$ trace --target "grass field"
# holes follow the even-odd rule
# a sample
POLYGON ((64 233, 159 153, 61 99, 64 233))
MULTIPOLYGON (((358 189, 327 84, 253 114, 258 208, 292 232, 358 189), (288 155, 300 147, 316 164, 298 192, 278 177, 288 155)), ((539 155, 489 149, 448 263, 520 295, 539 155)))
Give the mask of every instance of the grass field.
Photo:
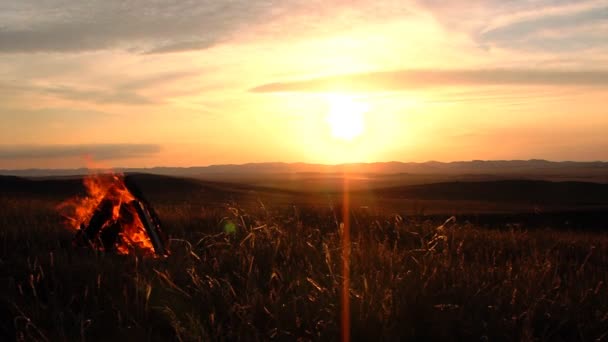
MULTIPOLYGON (((271 340, 335 340, 341 337, 342 239, 340 202, 324 198, 296 205, 262 200, 240 201, 240 196, 213 194, 214 202, 198 198, 192 193, 148 192, 168 236, 171 255, 166 258, 146 258, 139 256, 106 255, 70 245, 73 233, 63 226, 55 205, 71 192, 46 195, 4 194, 0 199, 0 340, 84 341, 89 340, 271 340)), ((492 230, 459 218, 442 225, 451 215, 408 216, 395 212, 358 207, 351 210, 350 307, 351 335, 354 340, 564 340, 608 340, 608 234, 604 231, 555 229, 498 223, 492 230)))

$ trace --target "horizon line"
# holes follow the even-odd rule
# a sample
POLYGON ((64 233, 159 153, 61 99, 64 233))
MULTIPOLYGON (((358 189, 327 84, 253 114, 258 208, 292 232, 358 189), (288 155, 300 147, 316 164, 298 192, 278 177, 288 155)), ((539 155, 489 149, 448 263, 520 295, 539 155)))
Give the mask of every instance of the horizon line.
POLYGON ((234 166, 241 166, 271 164, 295 165, 299 164, 308 165, 333 167, 362 165, 385 164, 417 164, 419 165, 432 163, 445 164, 467 163, 480 162, 536 162, 559 163, 608 163, 608 160, 554 160, 534 158, 528 159, 481 159, 461 160, 447 161, 429 160, 420 162, 412 161, 393 161, 361 162, 355 162, 331 164, 308 162, 283 162, 279 161, 259 162, 231 163, 202 165, 184 166, 146 166, 138 167, 116 166, 104 168, 84 167, 62 168, 41 168, 37 167, 8 169, 9 168, 0 168, 0 172, 7 171, 60 171, 83 170, 118 170, 141 169, 160 169, 164 168, 181 169, 189 169, 234 166))

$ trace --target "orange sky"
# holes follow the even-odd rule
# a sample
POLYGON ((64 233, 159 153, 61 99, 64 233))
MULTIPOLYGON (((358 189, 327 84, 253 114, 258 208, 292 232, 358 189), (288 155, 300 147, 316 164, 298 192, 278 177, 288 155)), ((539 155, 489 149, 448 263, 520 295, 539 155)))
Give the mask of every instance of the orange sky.
POLYGON ((62 1, 43 3, 27 1, 0 5, 0 149, 0 168, 66 168, 97 164, 105 166, 183 166, 270 161, 332 163, 352 162, 499 159, 608 160, 608 39, 608 1, 450 1, 448 6, 438 1, 260 1, 176 1, 162 5, 137 0, 120 6, 99 0, 88 3, 62 1), (354 125, 357 134, 335 132, 345 125, 354 125))

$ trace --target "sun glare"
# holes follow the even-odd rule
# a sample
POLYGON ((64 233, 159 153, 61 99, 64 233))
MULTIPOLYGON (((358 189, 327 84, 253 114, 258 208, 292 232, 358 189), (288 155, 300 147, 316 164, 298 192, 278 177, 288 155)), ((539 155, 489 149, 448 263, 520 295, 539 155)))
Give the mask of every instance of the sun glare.
POLYGON ((363 133, 365 128, 365 114, 368 110, 368 106, 353 99, 345 96, 332 96, 328 98, 329 106, 329 110, 327 116, 327 121, 331 129, 332 136, 337 139, 349 141, 355 139, 363 133))

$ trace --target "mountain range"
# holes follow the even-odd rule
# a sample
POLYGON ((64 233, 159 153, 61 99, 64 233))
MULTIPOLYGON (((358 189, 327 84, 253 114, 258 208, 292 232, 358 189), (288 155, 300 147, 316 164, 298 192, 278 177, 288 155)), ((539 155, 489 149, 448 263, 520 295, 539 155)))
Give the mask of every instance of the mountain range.
MULTIPOLYGON (((300 163, 284 163, 280 162, 214 165, 199 167, 114 168, 113 172, 130 173, 145 173, 176 176, 202 178, 208 177, 212 178, 222 176, 229 177, 300 174, 319 174, 323 175, 332 174, 340 175, 344 173, 361 175, 370 174, 388 175, 394 174, 429 175, 488 175, 519 178, 523 176, 543 178, 584 179, 600 182, 608 182, 608 162, 580 162, 566 161, 560 162, 535 159, 531 160, 482 160, 447 162, 440 162, 432 161, 419 163, 409 162, 391 162, 359 163, 332 165, 300 163)), ((0 175, 9 175, 25 177, 69 176, 87 174, 98 170, 80 168, 78 169, 32 169, 0 170, 0 175)))

